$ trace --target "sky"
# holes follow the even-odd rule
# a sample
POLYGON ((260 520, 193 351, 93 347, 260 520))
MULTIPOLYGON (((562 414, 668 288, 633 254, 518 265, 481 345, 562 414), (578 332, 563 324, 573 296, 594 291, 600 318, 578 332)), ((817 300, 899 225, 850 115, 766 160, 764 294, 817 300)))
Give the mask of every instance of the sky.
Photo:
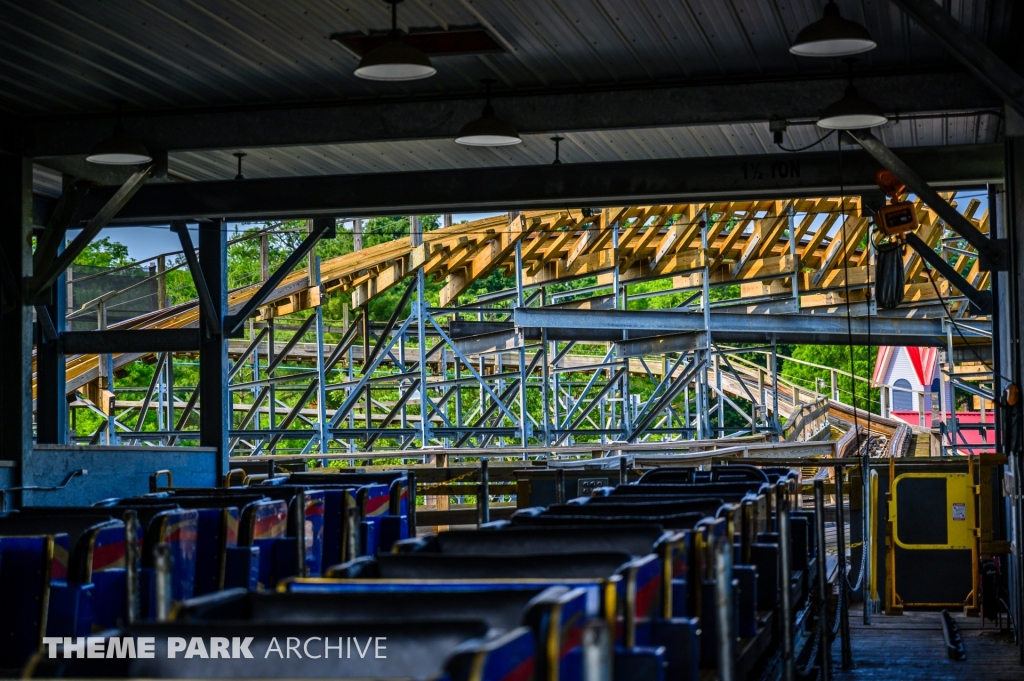
MULTIPOLYGON (((142 260, 162 254, 180 250, 180 244, 177 236, 166 227, 124 227, 122 228, 108 228, 101 231, 97 238, 100 239, 109 237, 113 241, 120 242, 128 247, 130 257, 134 260, 142 260)), ((463 221, 471 221, 500 214, 496 213, 470 213, 453 215, 453 223, 457 224, 463 221)), ((236 223, 229 223, 229 240, 237 227, 242 228, 236 223)), ((197 243, 197 228, 190 229, 193 243, 197 243)), ((78 232, 69 229, 68 238, 74 238, 78 232)))

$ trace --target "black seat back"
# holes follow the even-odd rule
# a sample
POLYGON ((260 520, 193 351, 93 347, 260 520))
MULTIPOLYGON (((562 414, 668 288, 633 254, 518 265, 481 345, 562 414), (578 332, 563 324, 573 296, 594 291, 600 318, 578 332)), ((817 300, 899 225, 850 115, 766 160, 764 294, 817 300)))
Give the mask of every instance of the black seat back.
POLYGON ((359 591, 306 593, 300 592, 260 593, 235 589, 185 601, 176 607, 175 622, 238 621, 276 623, 336 623, 365 620, 370 612, 378 622, 400 622, 412 619, 427 621, 484 620, 491 628, 510 630, 524 623, 529 604, 549 587, 537 585, 527 588, 504 588, 500 586, 479 590, 441 589, 423 591, 370 589, 359 591))
POLYGON ((701 483, 748 482, 767 483, 771 481, 768 475, 763 471, 755 466, 743 464, 713 465, 710 471, 701 471, 694 468, 660 467, 647 471, 641 477, 637 484, 686 484, 701 483))
POLYGON ((721 500, 716 498, 708 499, 703 498, 675 500, 664 500, 657 498, 612 496, 601 498, 581 498, 579 503, 550 506, 545 513, 552 515, 630 516, 661 516, 685 513, 702 513, 706 515, 714 515, 722 504, 721 500))
POLYGON ((665 530, 681 530, 693 528, 696 523, 709 516, 703 513, 695 512, 661 516, 588 516, 582 510, 580 515, 550 515, 542 513, 537 514, 518 512, 512 516, 511 523, 513 527, 573 526, 588 527, 608 525, 633 527, 639 525, 656 525, 665 530))
POLYGON ((762 488, 770 489, 770 485, 766 483, 752 482, 717 482, 686 484, 663 484, 659 483, 618 485, 609 491, 610 496, 622 495, 627 496, 651 496, 660 495, 711 497, 723 498, 727 500, 729 496, 743 495, 749 492, 757 492, 762 488))
POLYGON ((504 553, 516 555, 541 553, 545 554, 620 551, 636 556, 649 554, 664 535, 662 528, 656 525, 638 525, 629 527, 604 525, 591 527, 509 527, 494 531, 460 530, 442 532, 431 538, 426 547, 427 551, 452 555, 494 555, 504 553))
POLYGON ((484 555, 453 555, 422 553, 382 554, 373 559, 361 558, 329 569, 328 576, 334 578, 435 579, 516 578, 591 579, 609 577, 633 557, 627 552, 591 552, 581 553, 514 555, 506 554, 484 555))

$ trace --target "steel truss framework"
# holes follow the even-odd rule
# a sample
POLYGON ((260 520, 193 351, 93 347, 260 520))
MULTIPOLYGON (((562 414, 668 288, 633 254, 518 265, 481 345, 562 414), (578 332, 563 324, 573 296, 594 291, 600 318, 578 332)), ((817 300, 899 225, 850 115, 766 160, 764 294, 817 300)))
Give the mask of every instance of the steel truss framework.
MULTIPOLYGON (((851 314, 859 324, 875 310, 870 296, 873 250, 860 198, 689 204, 523 213, 444 228, 423 234, 420 245, 404 238, 333 259, 288 274, 248 321, 244 338, 229 341, 232 412, 229 442, 232 455, 283 453, 308 455, 428 448, 553 446, 590 441, 636 442, 723 437, 759 433, 785 438, 781 420, 811 411, 824 398, 838 399, 836 384, 801 386, 775 375, 777 332, 757 332, 758 327, 801 329, 851 314), (632 326, 616 315, 643 316, 642 309, 669 305, 687 321, 683 327, 632 326), (459 305, 473 282, 500 269, 514 277, 515 287, 459 305), (394 286, 403 292, 388 321, 370 322, 367 303, 394 286), (325 320, 322 299, 336 293, 352 295, 342 320, 325 320), (431 305, 424 289, 428 278, 445 281, 438 305, 431 305), (721 321, 746 315, 747 326, 727 333, 721 321), (745 341, 743 353, 762 353, 764 364, 749 362, 733 345, 745 341)), ((199 387, 175 385, 174 368, 193 353, 69 355, 66 373, 73 406, 103 414, 103 426, 82 438, 92 442, 172 444, 195 441, 195 415, 201 408, 199 387), (140 359, 156 363, 150 385, 112 393, 109 377, 119 368, 140 359)), ((933 282, 916 252, 906 253, 907 302, 884 321, 896 336, 913 328, 923 343, 947 347, 952 358, 954 341, 990 343, 988 320, 972 318, 965 299, 941 278, 933 282)), ((989 276, 967 245, 949 235, 939 217, 919 202, 920 236, 976 288, 986 288, 989 276)), ((131 329, 195 328, 201 311, 191 304, 163 310, 122 325, 131 329)), ((989 229, 978 198, 946 196, 982 233, 989 229)), ((255 287, 230 292, 228 303, 234 314, 254 295, 255 287)), ((814 419, 816 429, 792 437, 811 437, 826 424, 814 419)))

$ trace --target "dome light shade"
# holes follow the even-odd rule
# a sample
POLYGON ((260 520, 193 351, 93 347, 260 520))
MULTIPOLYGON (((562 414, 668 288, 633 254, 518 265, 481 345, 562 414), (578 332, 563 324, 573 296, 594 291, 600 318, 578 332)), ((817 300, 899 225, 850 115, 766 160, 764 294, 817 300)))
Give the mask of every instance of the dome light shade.
POLYGON ((494 81, 490 78, 481 81, 486 87, 486 102, 481 117, 466 124, 461 129, 455 139, 458 144, 469 146, 491 147, 502 146, 510 146, 523 142, 514 125, 497 118, 490 101, 490 88, 494 81))
POLYGON ((127 136, 122 126, 119 122, 114 130, 113 135, 97 143, 86 157, 87 162, 105 165, 132 165, 148 163, 153 160, 146 147, 139 142, 127 136))
POLYGON ((403 0, 385 0, 391 7, 392 27, 387 41, 364 55, 353 74, 359 78, 378 81, 406 81, 426 78, 434 75, 436 71, 426 53, 403 42, 397 24, 397 4, 403 0))
POLYGON ((508 146, 518 144, 522 142, 517 130, 512 124, 496 118, 493 107, 488 103, 485 107, 481 117, 464 125, 454 140, 458 143, 466 146, 508 146))
POLYGON ((877 45, 865 27, 858 23, 842 18, 834 1, 830 0, 823 10, 823 18, 807 26, 799 32, 790 50, 791 54, 810 57, 841 57, 861 53, 874 49, 877 45))
POLYGON ((817 123, 819 127, 826 129, 851 130, 872 128, 886 123, 888 119, 876 104, 859 96, 852 82, 847 88, 844 97, 826 107, 817 123))
POLYGON ((381 81, 405 81, 426 78, 434 75, 436 71, 427 55, 420 50, 404 43, 397 35, 393 35, 388 41, 367 53, 353 74, 363 79, 381 81))

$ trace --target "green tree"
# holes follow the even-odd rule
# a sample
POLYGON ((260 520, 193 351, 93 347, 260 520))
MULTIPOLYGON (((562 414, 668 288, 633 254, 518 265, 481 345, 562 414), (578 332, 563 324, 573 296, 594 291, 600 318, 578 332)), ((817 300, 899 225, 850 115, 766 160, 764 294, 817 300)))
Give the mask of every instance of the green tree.
POLYGON ((132 261, 129 256, 128 247, 118 241, 112 241, 108 236, 101 239, 94 240, 79 254, 74 263, 78 265, 111 269, 129 265, 132 261))
MULTIPOLYGON (((873 374, 877 353, 877 347, 855 346, 853 350, 853 371, 851 372, 850 347, 845 345, 800 345, 792 347, 791 358, 823 366, 828 368, 812 367, 792 361, 782 360, 781 375, 806 389, 816 389, 816 381, 821 379, 824 393, 830 390, 830 368, 853 374, 862 379, 855 382, 856 398, 856 407, 879 412, 880 397, 878 389, 871 389, 869 397, 868 381, 873 374)), ((854 381, 848 376, 838 374, 837 385, 840 395, 840 401, 847 404, 854 404, 854 381)))

